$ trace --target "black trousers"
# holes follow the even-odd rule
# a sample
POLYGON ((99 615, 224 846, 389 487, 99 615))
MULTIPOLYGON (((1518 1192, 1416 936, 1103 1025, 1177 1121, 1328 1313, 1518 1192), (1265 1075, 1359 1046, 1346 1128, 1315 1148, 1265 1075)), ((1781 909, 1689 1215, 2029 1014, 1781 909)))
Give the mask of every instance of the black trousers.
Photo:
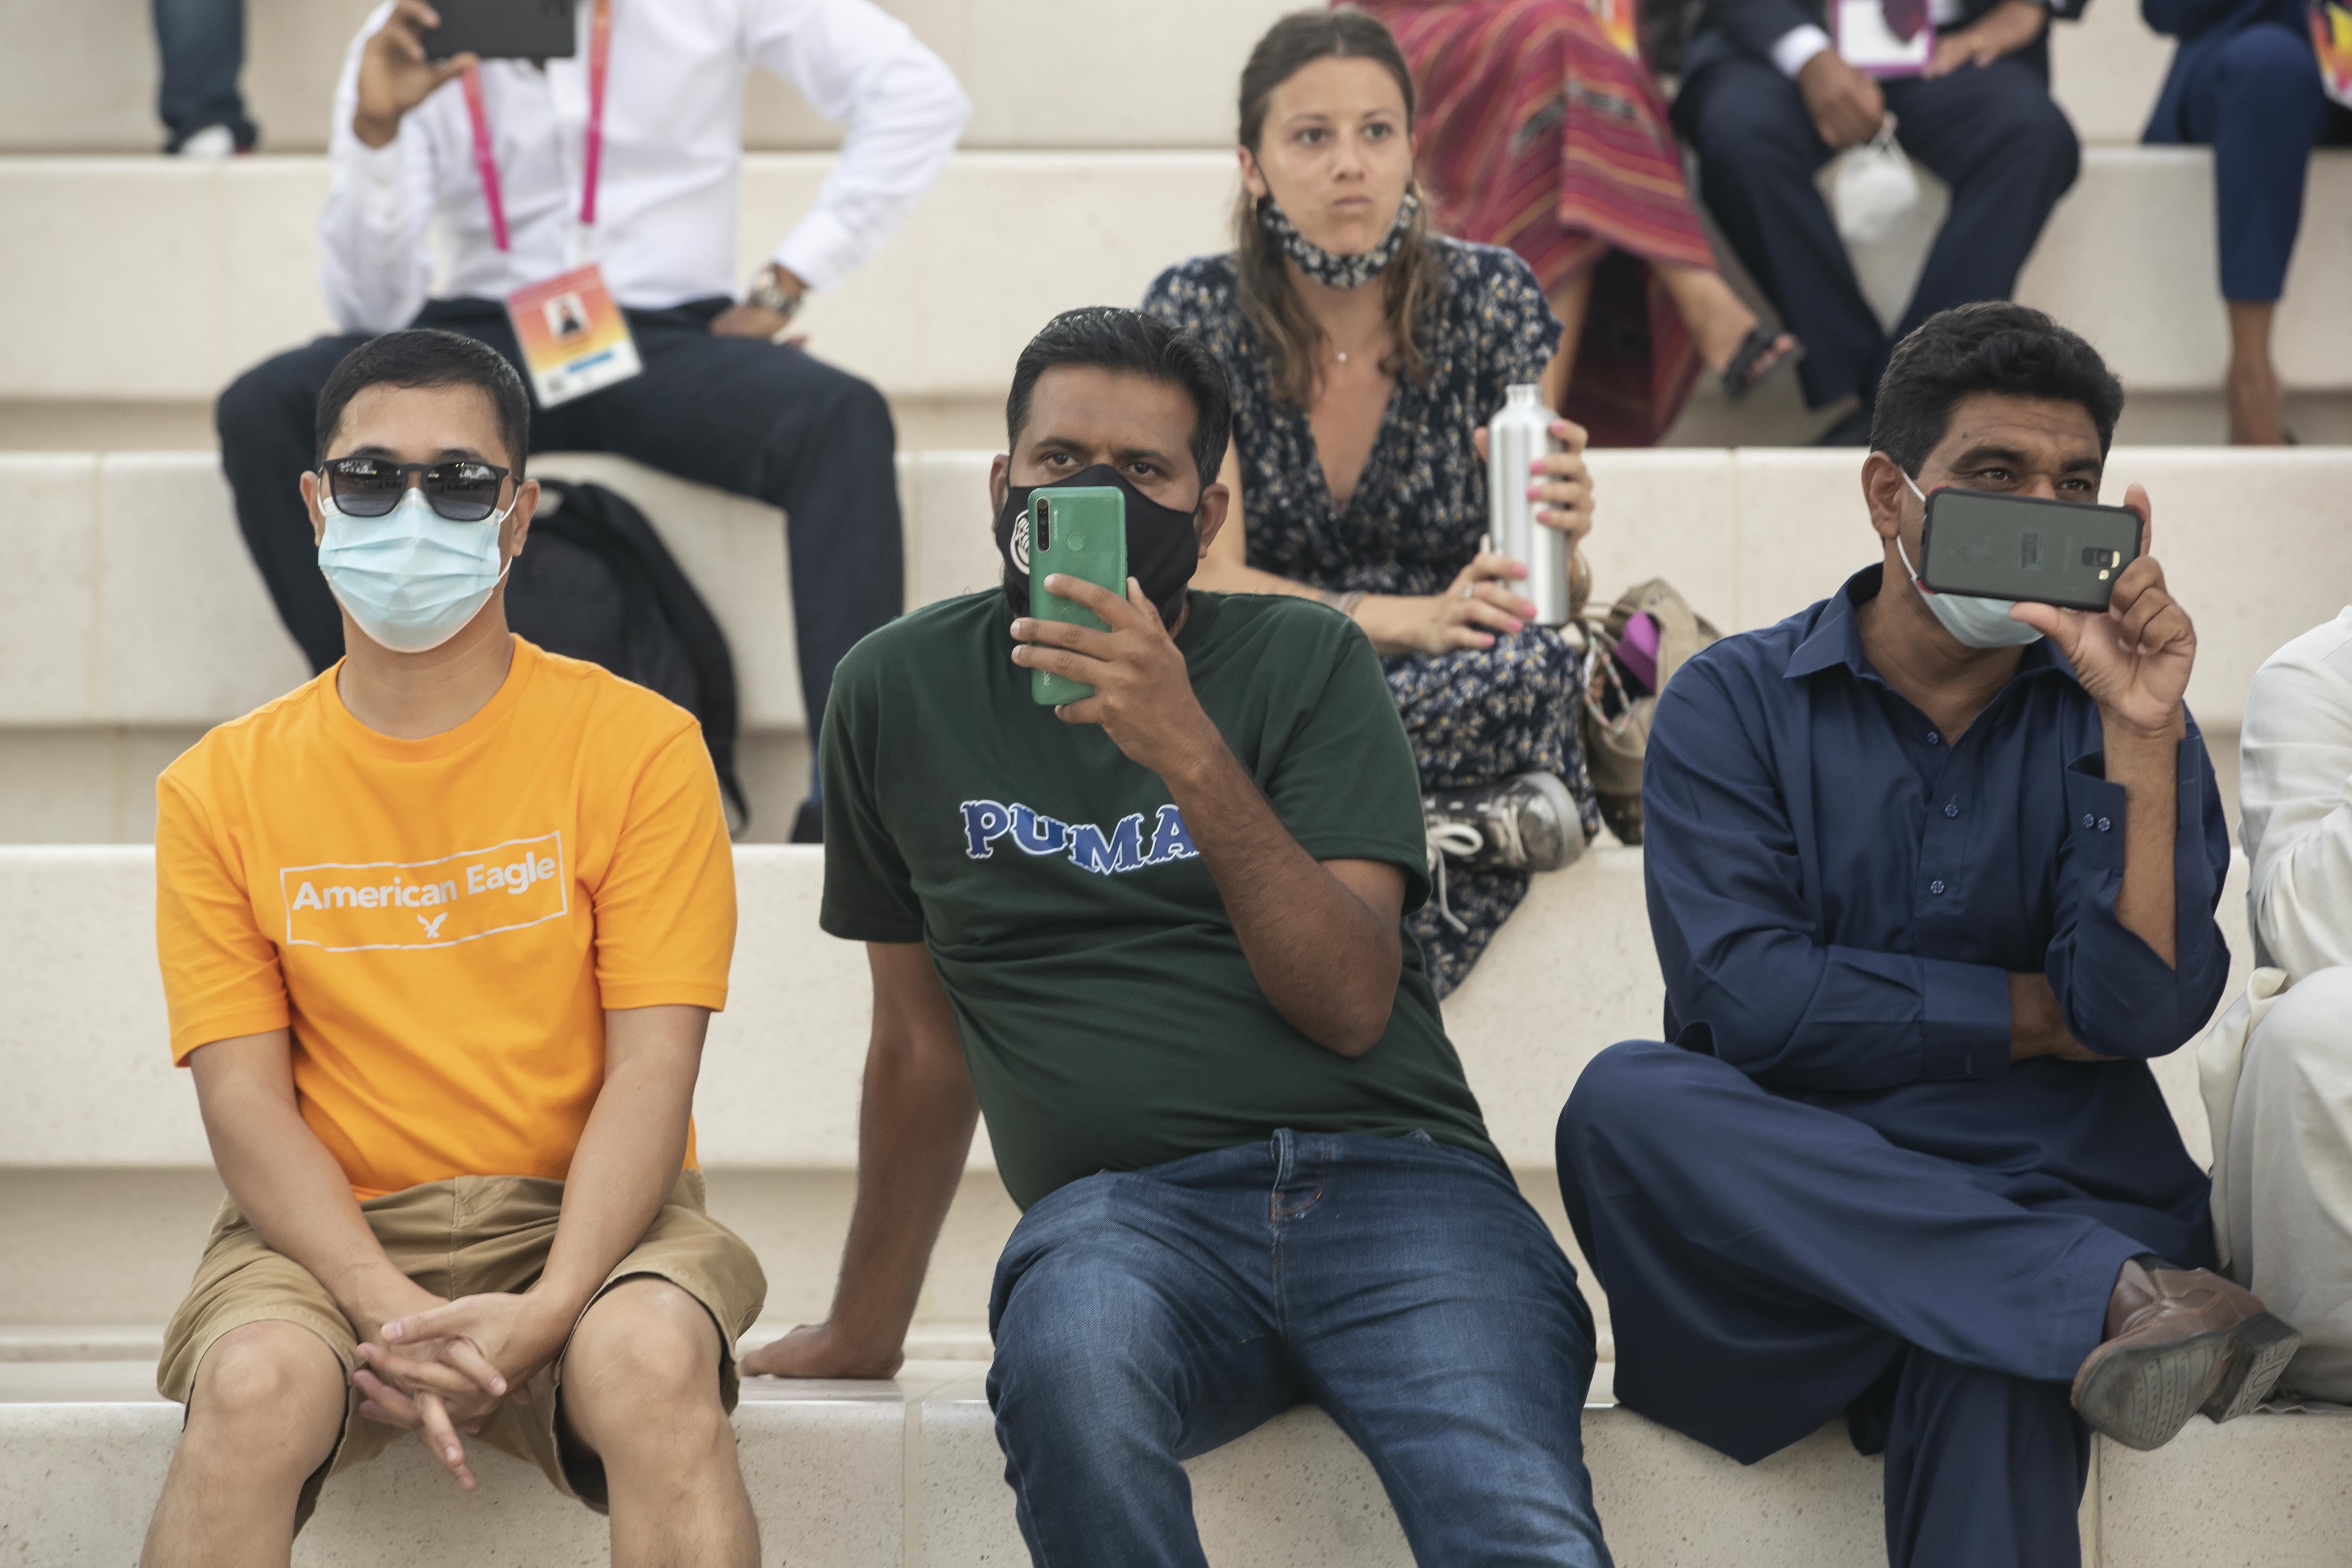
POLYGON ((1866 301, 1814 174, 1835 153, 1819 137, 1795 83, 1765 60, 1741 53, 1717 58, 1684 85, 1674 106, 1675 123, 1697 152, 1702 197, 1741 261, 1806 348, 1799 371, 1809 404, 1817 407, 1853 393, 1874 394, 1893 343, 1940 310, 1978 300, 2007 299, 2053 207, 2077 176, 2080 149, 2074 130, 2032 65, 2016 56, 1933 80, 1908 78, 1884 84, 1903 148, 1951 186, 1951 204, 1906 310, 1891 339, 1866 301))
POLYGON ((169 150, 175 152, 189 137, 215 124, 229 129, 239 150, 251 148, 258 132, 247 116, 238 84, 245 51, 245 0, 151 0, 161 68, 157 112, 169 132, 169 150))
MULTIPOLYGON (((798 660, 811 739, 818 734, 835 666, 856 641, 902 610, 903 548, 894 459, 895 430, 886 401, 875 387, 795 348, 709 333, 708 323, 728 302, 714 299, 664 310, 626 312, 645 369, 640 375, 552 409, 532 407, 530 450, 613 452, 682 478, 763 501, 785 511, 798 660)), ((219 400, 215 417, 240 528, 285 623, 319 671, 343 653, 341 613, 318 569, 316 548, 298 482, 313 463, 317 398, 337 363, 367 339, 362 335, 323 338, 266 361, 235 381, 219 400)), ((489 344, 520 368, 520 356, 502 303, 461 299, 429 302, 413 324, 457 331, 489 344)))

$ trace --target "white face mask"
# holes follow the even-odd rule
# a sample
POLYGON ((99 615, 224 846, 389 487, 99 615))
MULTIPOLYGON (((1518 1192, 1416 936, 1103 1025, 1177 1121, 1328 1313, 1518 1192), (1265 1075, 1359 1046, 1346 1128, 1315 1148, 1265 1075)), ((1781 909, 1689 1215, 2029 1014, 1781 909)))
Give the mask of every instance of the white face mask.
MULTIPOLYGON (((2010 617, 2011 601, 1939 593, 1927 587, 1909 561, 1898 531, 1895 542, 1899 556, 1923 602, 1947 631, 1965 646, 1980 649, 2027 646, 2043 637, 2042 631, 2010 617)), ((1906 482, 1925 504, 1927 498, 1906 473, 1906 482)))
POLYGON ((437 516, 420 488, 410 487, 392 511, 380 518, 353 517, 341 510, 326 492, 319 500, 326 528, 319 550, 320 566, 336 597, 371 639, 397 653, 424 653, 447 641, 478 613, 506 574, 499 549, 500 526, 514 504, 478 522, 455 522, 437 516))

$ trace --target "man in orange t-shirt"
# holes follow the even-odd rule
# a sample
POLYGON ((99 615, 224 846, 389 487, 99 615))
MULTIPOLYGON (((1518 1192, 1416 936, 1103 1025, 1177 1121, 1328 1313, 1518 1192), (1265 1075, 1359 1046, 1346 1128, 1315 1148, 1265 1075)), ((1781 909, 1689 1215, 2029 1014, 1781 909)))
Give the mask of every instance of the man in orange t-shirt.
POLYGON ((689 1113, 709 1014, 723 1006, 735 925, 731 855, 712 767, 693 716, 596 667, 545 654, 508 631, 501 584, 528 531, 539 489, 522 477, 530 406, 515 370, 472 339, 418 330, 379 336, 344 359, 319 400, 318 469, 300 481, 345 626, 345 659, 306 686, 205 737, 159 783, 158 934, 175 1060, 189 1066, 228 1200, 166 1341, 158 1384, 188 1415, 147 1540, 147 1564, 284 1563, 327 1475, 373 1455, 407 1427, 470 1489, 463 1433, 536 1461, 560 1489, 611 1513, 613 1562, 756 1565, 759 1541, 733 1444, 734 1342, 758 1316, 765 1283, 748 1247, 705 1214, 689 1113))

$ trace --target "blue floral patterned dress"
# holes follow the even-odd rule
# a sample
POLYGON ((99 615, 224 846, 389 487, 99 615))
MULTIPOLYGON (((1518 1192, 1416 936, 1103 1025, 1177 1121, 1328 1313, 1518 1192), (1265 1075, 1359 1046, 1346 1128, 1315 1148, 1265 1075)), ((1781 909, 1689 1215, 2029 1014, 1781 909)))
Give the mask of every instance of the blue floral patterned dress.
MULTIPOLYGON (((1503 402, 1508 384, 1538 380, 1562 331, 1526 262, 1509 250, 1438 237, 1433 239, 1445 283, 1423 326, 1427 375, 1422 384, 1399 377, 1358 484, 1345 509, 1333 507, 1306 410, 1277 402, 1260 341, 1241 313, 1231 257, 1202 257, 1169 268, 1150 287, 1142 308, 1203 338, 1223 365, 1232 386, 1249 565, 1325 590, 1426 596, 1446 589, 1475 553, 1489 520, 1486 468, 1471 436, 1503 402)), ((1387 658, 1383 664, 1416 752, 1424 791, 1484 783, 1534 770, 1560 775, 1580 803, 1588 840, 1600 826, 1578 736, 1579 657, 1557 630, 1531 628, 1486 649, 1387 658)), ((1446 903, 1465 930, 1456 931, 1434 901, 1410 918, 1441 995, 1460 983, 1527 891, 1528 873, 1448 869, 1446 903)))

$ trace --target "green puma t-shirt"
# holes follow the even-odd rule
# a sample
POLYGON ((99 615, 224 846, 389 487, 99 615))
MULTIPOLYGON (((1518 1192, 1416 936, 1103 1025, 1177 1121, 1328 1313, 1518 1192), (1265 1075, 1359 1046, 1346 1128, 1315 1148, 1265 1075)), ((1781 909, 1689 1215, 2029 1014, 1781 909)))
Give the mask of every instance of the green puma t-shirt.
MULTIPOLYGON (((1100 727, 1067 723, 1030 698, 1031 672, 1011 662, 1010 607, 997 589, 927 606, 864 638, 837 667, 822 735, 826 868, 821 923, 834 936, 869 942, 926 942, 953 1005, 975 1088, 1007 1190, 1024 1208, 1062 1184, 1101 1170, 1133 1170, 1265 1137, 1277 1128, 1398 1137, 1415 1131, 1496 1158, 1410 934, 1388 1030, 1369 1053, 1349 1060, 1316 1044, 1286 1023, 1259 990, 1217 889, 1160 775, 1128 760, 1100 727)), ((1388 861, 1406 875, 1408 911, 1429 896, 1417 773, 1404 731, 1372 647, 1349 619, 1303 598, 1195 593, 1179 639, 1198 699, 1291 834, 1312 858, 1388 861)))

